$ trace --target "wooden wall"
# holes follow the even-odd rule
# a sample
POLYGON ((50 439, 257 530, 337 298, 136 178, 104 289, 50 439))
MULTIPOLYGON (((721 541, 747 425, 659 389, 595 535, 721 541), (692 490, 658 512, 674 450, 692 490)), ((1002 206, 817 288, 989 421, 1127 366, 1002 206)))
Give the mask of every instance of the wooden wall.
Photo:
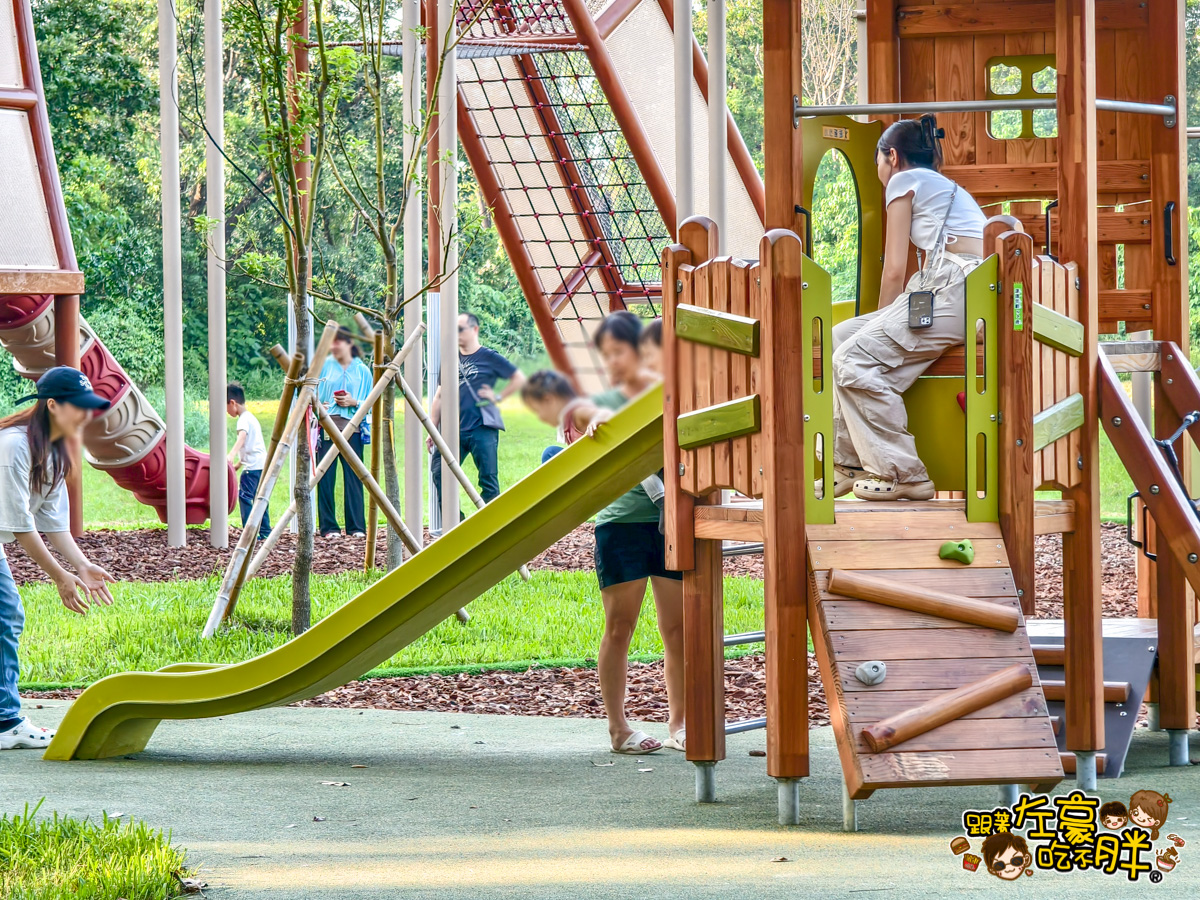
MULTIPOLYGON (((895 27, 901 101, 982 99, 986 97, 986 63, 994 57, 1054 53, 1054 0, 981 0, 932 5, 915 0, 896 0, 895 27)), ((1098 123, 1100 330, 1114 332, 1122 320, 1130 331, 1150 327, 1151 282, 1150 129, 1152 120, 1148 116, 1099 112, 1098 123), (1118 247, 1123 245, 1123 283, 1118 278, 1118 247)), ((1046 240, 1043 206, 1057 194, 1057 139, 995 140, 988 134, 986 113, 942 114, 938 120, 946 132, 944 147, 948 174, 986 206, 1008 200, 1041 252, 1046 240)), ((1106 98, 1161 102, 1163 98, 1151 96, 1148 8, 1138 0, 1098 0, 1096 16, 1097 56, 1097 95, 1106 98)), ((869 71, 873 94, 884 91, 885 74, 869 71)), ((984 209, 990 215, 1003 211, 999 206, 984 209)), ((1057 227, 1057 216, 1052 216, 1051 231, 1057 227)), ((885 17, 873 17, 872 26, 885 17)))

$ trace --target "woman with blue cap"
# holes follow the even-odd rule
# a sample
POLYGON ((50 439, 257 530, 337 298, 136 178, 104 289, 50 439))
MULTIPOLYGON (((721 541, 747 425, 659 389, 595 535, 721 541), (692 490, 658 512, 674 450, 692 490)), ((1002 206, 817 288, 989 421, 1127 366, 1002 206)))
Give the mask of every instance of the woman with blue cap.
POLYGON ((55 732, 35 726, 21 714, 18 690, 18 638, 25 624, 23 607, 2 546, 15 541, 53 581, 66 608, 82 615, 94 604, 111 605, 112 597, 107 584, 116 579, 84 555, 70 534, 70 512, 65 484, 72 462, 64 443, 77 438, 97 411, 108 409, 111 403, 95 393, 86 375, 70 367, 53 367, 37 381, 37 392, 17 402, 36 401, 34 406, 0 420, 0 749, 45 749, 55 732), (74 573, 61 565, 42 540, 43 533, 74 573))

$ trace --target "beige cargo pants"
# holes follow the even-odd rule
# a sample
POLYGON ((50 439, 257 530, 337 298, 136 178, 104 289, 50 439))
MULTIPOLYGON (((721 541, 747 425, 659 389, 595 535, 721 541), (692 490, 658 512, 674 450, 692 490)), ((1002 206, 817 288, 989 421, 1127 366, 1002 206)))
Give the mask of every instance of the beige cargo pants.
POLYGON ((834 437, 834 462, 841 465, 863 468, 866 472, 899 484, 929 481, 928 471, 917 454, 914 438, 907 430, 907 414, 902 395, 923 372, 950 347, 965 344, 965 277, 982 261, 979 257, 947 253, 930 274, 924 288, 935 292, 932 327, 914 330, 908 326, 908 292, 920 289, 922 273, 915 273, 900 296, 892 304, 875 312, 848 320, 833 327, 834 437))

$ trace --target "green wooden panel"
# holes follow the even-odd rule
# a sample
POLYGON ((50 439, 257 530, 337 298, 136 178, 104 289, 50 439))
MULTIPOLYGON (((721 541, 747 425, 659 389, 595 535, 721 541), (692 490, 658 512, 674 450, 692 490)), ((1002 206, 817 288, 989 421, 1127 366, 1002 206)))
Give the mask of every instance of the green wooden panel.
POLYGON ((758 394, 729 401, 680 415, 677 420, 677 432, 679 447, 689 450, 710 444, 758 432, 761 428, 760 400, 758 394))
POLYGON ((966 277, 966 332, 965 339, 966 385, 975 387, 966 390, 966 501, 968 521, 998 521, 999 507, 998 423, 999 383, 998 340, 999 326, 997 304, 998 258, 994 253, 966 277), (984 323, 984 369, 980 372, 977 350, 980 340, 976 325, 981 319, 984 323), (983 459, 979 458, 982 435, 983 459))
POLYGON ((759 356, 759 320, 719 311, 706 309, 688 304, 679 304, 676 308, 676 332, 677 336, 693 342, 749 356, 759 356))
POLYGON ((1084 329, 1083 325, 1039 303, 1033 303, 1031 306, 1034 336, 1038 341, 1076 357, 1081 356, 1084 348, 1084 329))
POLYGON ((1038 451, 1083 425, 1084 421, 1084 406, 1082 394, 1076 393, 1035 415, 1033 422, 1033 451, 1038 451))
POLYGON ((964 491, 966 486, 965 416, 957 400, 957 395, 964 390, 964 379, 960 376, 925 376, 918 379, 903 395, 907 413, 908 429, 915 439, 917 452, 938 489, 948 491, 964 491))
POLYGON ((806 522, 812 524, 832 524, 834 520, 833 487, 833 420, 832 329, 834 322, 831 275, 806 255, 802 261, 802 290, 803 332, 800 338, 802 357, 805 461, 804 484, 812 489, 804 498, 806 522), (820 379, 814 378, 815 353, 822 348, 820 379), (823 490, 818 494, 815 487, 817 479, 822 479, 823 490), (818 444, 823 448, 818 460, 818 444))

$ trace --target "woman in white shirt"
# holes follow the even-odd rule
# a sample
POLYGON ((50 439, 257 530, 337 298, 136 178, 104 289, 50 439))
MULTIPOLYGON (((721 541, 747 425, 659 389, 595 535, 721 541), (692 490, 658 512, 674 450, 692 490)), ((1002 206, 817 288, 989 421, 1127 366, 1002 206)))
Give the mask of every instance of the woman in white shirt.
POLYGON ((878 175, 885 188, 887 239, 878 310, 834 326, 833 341, 835 497, 853 491, 858 498, 874 500, 931 499, 936 491, 907 428, 907 416, 902 395, 929 366, 949 348, 965 342, 965 276, 982 262, 984 216, 973 197, 939 172, 942 162, 940 135, 933 115, 893 123, 877 144, 878 175), (922 268, 905 283, 910 243, 920 252, 922 268))
POLYGON ((19 402, 36 399, 36 406, 0 420, 0 749, 45 749, 55 732, 37 727, 21 714, 18 690, 18 638, 24 627, 24 610, 1 545, 16 542, 53 581, 66 608, 82 615, 92 603, 110 605, 113 599, 106 583, 115 581, 109 573, 86 558, 70 535, 70 514, 65 484, 72 461, 63 443, 78 437, 96 411, 109 408, 110 402, 94 393, 86 376, 70 367, 56 367, 43 374, 37 384, 37 393, 19 402), (48 550, 40 535, 45 534, 60 556, 75 570, 74 574, 64 568, 48 550))

